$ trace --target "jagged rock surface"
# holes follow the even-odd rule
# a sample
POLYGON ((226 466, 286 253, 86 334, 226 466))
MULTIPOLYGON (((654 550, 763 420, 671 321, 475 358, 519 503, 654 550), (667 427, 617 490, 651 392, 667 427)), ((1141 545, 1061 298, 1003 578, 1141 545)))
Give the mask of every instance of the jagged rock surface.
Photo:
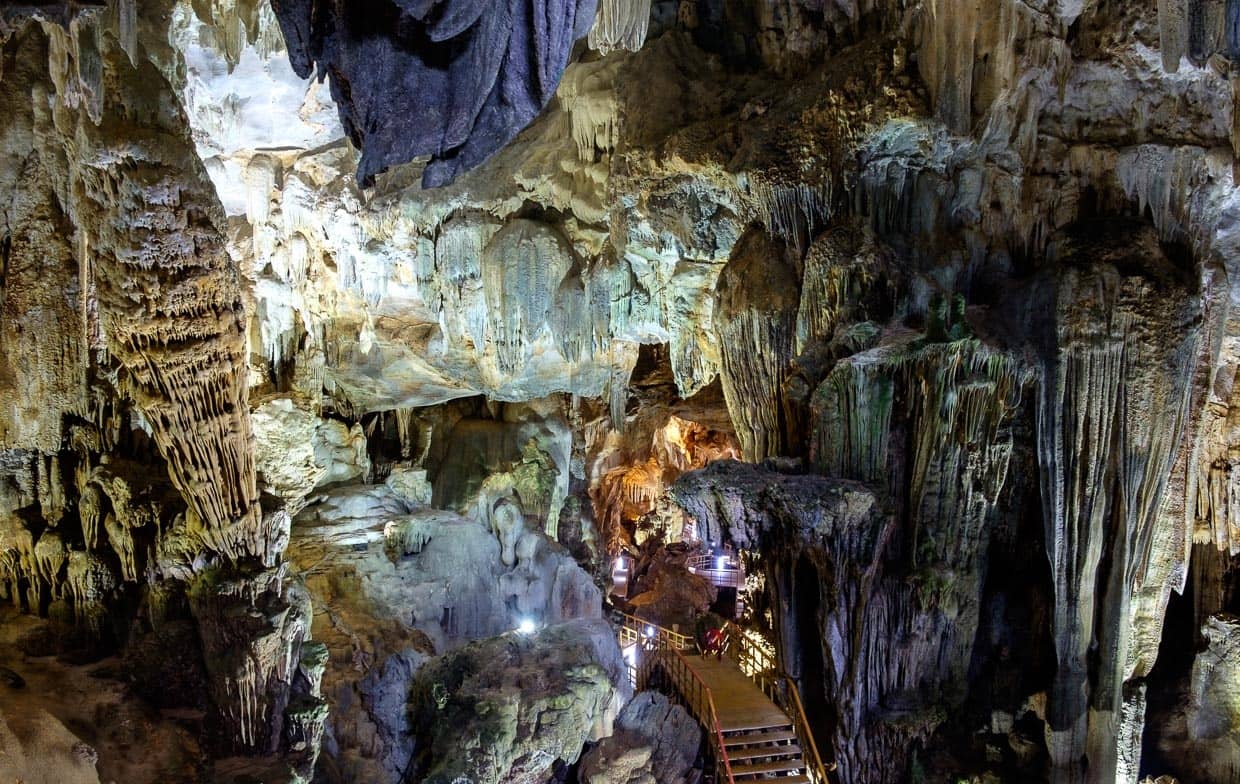
POLYGON ((550 624, 600 617, 600 591, 569 555, 537 529, 523 524, 513 533, 512 562, 504 563, 501 536, 482 520, 424 506, 398 494, 386 485, 344 485, 322 492, 295 518, 287 557, 306 588, 314 612, 313 636, 325 643, 330 654, 322 680, 322 695, 329 705, 324 745, 331 767, 342 780, 400 781, 415 752, 408 702, 411 684, 430 657, 510 630, 526 617, 550 624))
POLYGON ((423 780, 431 784, 458 782, 544 782, 556 761, 576 762, 586 741, 608 735, 627 686, 626 669, 611 627, 603 621, 577 621, 543 628, 528 636, 514 633, 472 644, 425 665, 414 684, 412 708, 426 746, 423 780))
POLYGON ((1168 722, 1169 730, 1160 740, 1161 752, 1175 763, 1182 779, 1215 782, 1234 780, 1240 773, 1240 727, 1238 723, 1237 688, 1237 648, 1240 644, 1240 624, 1234 616, 1218 615, 1209 619, 1203 629, 1207 647, 1198 653, 1193 664, 1184 703, 1168 722))
POLYGON ((702 739, 701 730, 694 719, 680 706, 670 703, 667 697, 656 692, 640 692, 626 704, 617 717, 615 723, 616 733, 604 739, 582 756, 579 768, 579 774, 583 784, 680 784, 690 780, 702 739))

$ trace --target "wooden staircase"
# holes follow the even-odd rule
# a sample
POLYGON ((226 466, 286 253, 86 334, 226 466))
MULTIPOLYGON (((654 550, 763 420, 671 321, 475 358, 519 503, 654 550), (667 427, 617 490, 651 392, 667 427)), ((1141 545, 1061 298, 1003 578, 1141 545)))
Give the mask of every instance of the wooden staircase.
POLYGON ((781 784, 810 784, 806 762, 792 725, 788 724, 757 730, 740 730, 723 734, 724 749, 729 761, 734 781, 738 783, 752 781, 772 781, 781 784))
POLYGON ((705 656, 689 653, 693 638, 618 613, 614 619, 622 648, 635 651, 636 659, 630 663, 635 689, 655 688, 678 700, 702 726, 714 751, 713 781, 717 784, 833 784, 834 765, 825 765, 818 751, 794 682, 778 670, 770 648, 730 623, 725 625, 726 654, 705 656))

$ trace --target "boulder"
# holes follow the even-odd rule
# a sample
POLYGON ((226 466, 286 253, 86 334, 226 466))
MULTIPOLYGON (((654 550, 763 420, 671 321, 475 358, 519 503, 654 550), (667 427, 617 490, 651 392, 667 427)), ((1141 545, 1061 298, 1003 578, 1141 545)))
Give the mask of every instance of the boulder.
POLYGON ((702 733, 696 721, 680 706, 672 704, 667 697, 656 692, 643 692, 636 695, 622 710, 616 720, 616 733, 600 742, 582 757, 578 774, 583 784, 678 784, 697 781, 702 771, 694 769, 702 739, 702 733))
POLYGON ((575 763, 587 741, 610 734, 615 713, 627 690, 627 672, 611 627, 601 620, 580 620, 547 627, 530 634, 514 632, 471 644, 425 664, 415 678, 411 708, 423 751, 418 766, 426 784, 469 782, 476 784, 542 784, 558 761, 575 763))

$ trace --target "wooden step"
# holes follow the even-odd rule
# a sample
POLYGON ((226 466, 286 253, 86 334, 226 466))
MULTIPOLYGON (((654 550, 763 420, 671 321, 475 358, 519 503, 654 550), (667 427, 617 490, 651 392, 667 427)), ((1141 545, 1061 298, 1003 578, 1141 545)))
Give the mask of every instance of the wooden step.
POLYGON ((805 774, 796 774, 796 775, 765 780, 779 784, 812 784, 812 780, 805 774))
POLYGON ((731 761, 742 761, 762 758, 789 757, 801 757, 802 749, 795 743, 775 746, 757 746, 737 747, 728 749, 727 754, 731 761))
POLYGON ((760 743, 784 742, 796 740, 796 737, 789 724, 770 732, 750 733, 735 735, 725 735, 723 741, 725 748, 731 748, 739 746, 745 746, 760 743))
POLYGON ((738 778, 746 776, 756 776, 769 773, 802 772, 806 769, 803 760, 798 758, 793 760, 780 760, 771 762, 752 764, 731 765, 733 777, 738 778))

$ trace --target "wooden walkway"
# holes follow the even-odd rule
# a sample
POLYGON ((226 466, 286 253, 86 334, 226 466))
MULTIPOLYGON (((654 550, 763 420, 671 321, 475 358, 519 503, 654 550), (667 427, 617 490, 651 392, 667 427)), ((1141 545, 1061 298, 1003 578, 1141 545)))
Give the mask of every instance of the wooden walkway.
POLYGON ((651 680, 681 699, 690 712, 704 726, 713 747, 716 766, 714 781, 720 784, 772 783, 777 784, 829 784, 812 742, 809 760, 802 748, 800 735, 806 729, 781 707, 730 657, 720 660, 713 656, 705 657, 668 648, 654 652, 650 668, 640 680, 642 688, 651 685, 651 680), (662 678, 654 671, 662 669, 662 678))
POLYGON ((792 725, 787 713, 775 705, 752 680, 744 675, 737 664, 728 657, 720 661, 711 656, 705 657, 691 655, 685 657, 691 667, 711 690, 717 711, 721 730, 725 733, 744 730, 761 730, 792 725))
POLYGON ((772 651, 761 638, 730 623, 725 624, 725 656, 702 656, 689 650, 694 646, 693 638, 618 612, 612 616, 634 687, 638 691, 654 688, 681 702, 702 727, 713 750, 715 784, 832 784, 833 765, 824 765, 794 682, 779 671, 772 651))

